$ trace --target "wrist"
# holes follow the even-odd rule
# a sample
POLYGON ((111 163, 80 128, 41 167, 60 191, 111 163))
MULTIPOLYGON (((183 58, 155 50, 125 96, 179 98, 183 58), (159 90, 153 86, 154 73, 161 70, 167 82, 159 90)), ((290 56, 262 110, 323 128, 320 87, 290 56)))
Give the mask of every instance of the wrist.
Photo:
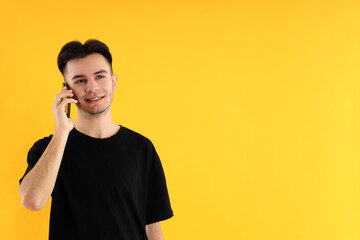
POLYGON ((55 136, 67 136, 70 132, 71 130, 60 128, 56 128, 53 135, 53 136, 57 135, 55 136))

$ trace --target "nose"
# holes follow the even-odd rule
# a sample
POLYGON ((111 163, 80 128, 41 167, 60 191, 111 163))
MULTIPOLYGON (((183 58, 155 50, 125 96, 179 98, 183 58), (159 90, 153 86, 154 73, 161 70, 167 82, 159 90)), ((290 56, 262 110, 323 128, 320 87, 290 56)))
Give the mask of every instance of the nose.
POLYGON ((88 92, 89 93, 98 91, 99 89, 95 80, 91 79, 89 79, 86 84, 86 92, 88 92))

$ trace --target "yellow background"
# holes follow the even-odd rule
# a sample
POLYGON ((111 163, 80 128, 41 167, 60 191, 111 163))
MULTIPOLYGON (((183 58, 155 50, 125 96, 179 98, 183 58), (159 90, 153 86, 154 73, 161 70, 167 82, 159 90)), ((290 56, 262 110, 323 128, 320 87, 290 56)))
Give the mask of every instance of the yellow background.
MULTIPOLYGON (((360 72, 360 1, 196 1, 192 0, 180 1, 14 1, 1 2, 0 29, 0 77, 1 81, 0 128, 0 190, 0 239, 47 239, 51 199, 42 211, 33 212, 24 208, 20 202, 18 181, 25 171, 27 152, 36 140, 53 133, 55 126, 52 110, 54 97, 61 89, 62 77, 57 68, 56 59, 61 47, 68 41, 95 38, 105 42, 113 55, 113 68, 119 79, 112 107, 114 121, 146 136, 153 141, 164 167, 174 217, 161 223, 165 239, 188 239, 303 240, 356 240, 360 239, 360 130, 359 126, 360 108, 359 80, 360 72)), ((76 120, 76 107, 72 105, 72 117, 76 120)))

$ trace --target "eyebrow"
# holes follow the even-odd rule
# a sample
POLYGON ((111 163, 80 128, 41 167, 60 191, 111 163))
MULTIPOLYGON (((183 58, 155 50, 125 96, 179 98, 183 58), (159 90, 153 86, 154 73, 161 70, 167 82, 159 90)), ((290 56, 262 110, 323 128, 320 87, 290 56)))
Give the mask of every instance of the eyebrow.
MULTIPOLYGON (((101 73, 107 73, 107 71, 105 70, 100 70, 92 74, 95 75, 101 73)), ((73 76, 72 80, 76 79, 77 78, 85 77, 85 75, 76 75, 74 76, 73 76)))

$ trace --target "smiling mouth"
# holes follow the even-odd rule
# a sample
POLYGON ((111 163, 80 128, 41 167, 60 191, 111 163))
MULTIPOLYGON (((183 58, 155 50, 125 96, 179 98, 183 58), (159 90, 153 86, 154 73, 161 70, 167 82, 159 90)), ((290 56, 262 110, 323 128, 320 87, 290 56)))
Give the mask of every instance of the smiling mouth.
POLYGON ((103 96, 94 98, 86 99, 87 102, 91 102, 99 100, 105 97, 103 96))

